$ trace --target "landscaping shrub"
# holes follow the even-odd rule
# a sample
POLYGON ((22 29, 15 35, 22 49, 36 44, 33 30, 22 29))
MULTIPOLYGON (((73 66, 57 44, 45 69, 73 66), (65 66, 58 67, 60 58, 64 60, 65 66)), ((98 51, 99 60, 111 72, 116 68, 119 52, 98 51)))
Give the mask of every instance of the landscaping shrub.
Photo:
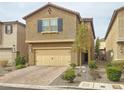
POLYGON ((15 60, 16 65, 16 69, 20 69, 25 67, 26 61, 24 57, 19 55, 18 55, 15 60))
POLYGON ((74 67, 75 69, 76 65, 75 63, 71 63, 70 65, 73 69, 74 67))
POLYGON ((69 70, 65 71, 62 77, 62 79, 69 81, 71 83, 73 83, 73 81, 75 78, 76 77, 74 69, 70 68, 72 69, 67 69, 69 70))
POLYGON ((16 66, 21 65, 25 65, 26 63, 26 62, 25 58, 19 55, 18 55, 15 60, 16 64, 16 66))
POLYGON ((97 69, 97 65, 96 65, 95 61, 90 61, 88 64, 89 68, 92 69, 97 69))
POLYGON ((109 66, 111 67, 107 67, 106 70, 107 74, 107 78, 112 81, 119 81, 120 80, 122 71, 121 68, 113 66, 109 66))
POLYGON ((17 64, 16 69, 20 69, 25 67, 25 65, 18 65, 17 64))

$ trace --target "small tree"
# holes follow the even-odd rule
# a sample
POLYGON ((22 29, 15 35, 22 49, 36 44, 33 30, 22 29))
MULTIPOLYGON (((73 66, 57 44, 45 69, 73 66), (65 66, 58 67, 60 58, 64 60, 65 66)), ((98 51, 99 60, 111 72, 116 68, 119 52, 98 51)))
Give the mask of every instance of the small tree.
POLYGON ((100 43, 99 38, 97 38, 95 47, 95 51, 97 59, 99 59, 100 49, 99 50, 100 46, 100 43))
POLYGON ((81 67, 81 52, 86 52, 88 50, 89 44, 89 40, 87 39, 89 39, 88 35, 88 31, 87 27, 84 23, 83 21, 78 27, 78 30, 77 31, 75 40, 73 46, 74 51, 77 51, 79 53, 80 65, 81 67))

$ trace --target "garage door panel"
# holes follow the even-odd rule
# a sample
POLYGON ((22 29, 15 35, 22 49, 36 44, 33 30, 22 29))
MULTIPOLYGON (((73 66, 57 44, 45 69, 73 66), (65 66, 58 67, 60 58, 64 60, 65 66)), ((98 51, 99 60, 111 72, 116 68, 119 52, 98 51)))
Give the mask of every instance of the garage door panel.
POLYGON ((61 50, 54 50, 50 49, 52 50, 36 50, 35 55, 36 60, 34 61, 36 61, 36 65, 42 65, 57 66, 66 66, 70 64, 71 58, 71 51, 69 50, 63 50, 65 49, 61 50))

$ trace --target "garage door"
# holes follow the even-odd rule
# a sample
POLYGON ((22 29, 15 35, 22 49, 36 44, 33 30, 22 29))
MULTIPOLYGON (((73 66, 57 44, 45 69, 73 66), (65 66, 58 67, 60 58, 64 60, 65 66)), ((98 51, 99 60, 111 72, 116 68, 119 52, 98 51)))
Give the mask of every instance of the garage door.
POLYGON ((55 50, 50 49, 48 50, 36 50, 35 53, 35 63, 36 65, 40 65, 55 66, 68 66, 70 64, 71 60, 71 51, 70 50, 66 50, 62 49, 64 50, 60 49, 62 50, 58 49, 60 50, 56 49, 58 50, 53 49, 55 50))
POLYGON ((6 60, 10 63, 12 59, 12 54, 11 50, 0 50, 0 60, 6 60))

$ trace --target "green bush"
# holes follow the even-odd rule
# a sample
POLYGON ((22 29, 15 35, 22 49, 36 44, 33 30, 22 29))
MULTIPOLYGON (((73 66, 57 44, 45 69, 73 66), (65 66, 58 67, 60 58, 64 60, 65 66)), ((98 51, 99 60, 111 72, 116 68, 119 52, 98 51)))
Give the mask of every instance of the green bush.
POLYGON ((118 67, 112 66, 108 67, 106 69, 107 74, 107 78, 112 81, 119 81, 121 77, 122 69, 118 67))
POLYGON ((72 69, 67 69, 69 70, 65 71, 62 77, 62 79, 69 81, 71 83, 73 83, 73 81, 75 78, 76 77, 74 69, 70 68, 72 69))
POLYGON ((97 65, 96 65, 95 61, 90 61, 88 64, 89 68, 92 69, 97 69, 97 65))
POLYGON ((21 65, 25 65, 26 63, 26 62, 25 58, 19 55, 18 55, 15 60, 16 64, 16 66, 21 65))
POLYGON ((70 65, 73 69, 74 67, 75 69, 76 65, 75 63, 71 63, 70 65))
POLYGON ((16 69, 20 69, 25 67, 25 65, 18 65, 17 64, 16 69))

